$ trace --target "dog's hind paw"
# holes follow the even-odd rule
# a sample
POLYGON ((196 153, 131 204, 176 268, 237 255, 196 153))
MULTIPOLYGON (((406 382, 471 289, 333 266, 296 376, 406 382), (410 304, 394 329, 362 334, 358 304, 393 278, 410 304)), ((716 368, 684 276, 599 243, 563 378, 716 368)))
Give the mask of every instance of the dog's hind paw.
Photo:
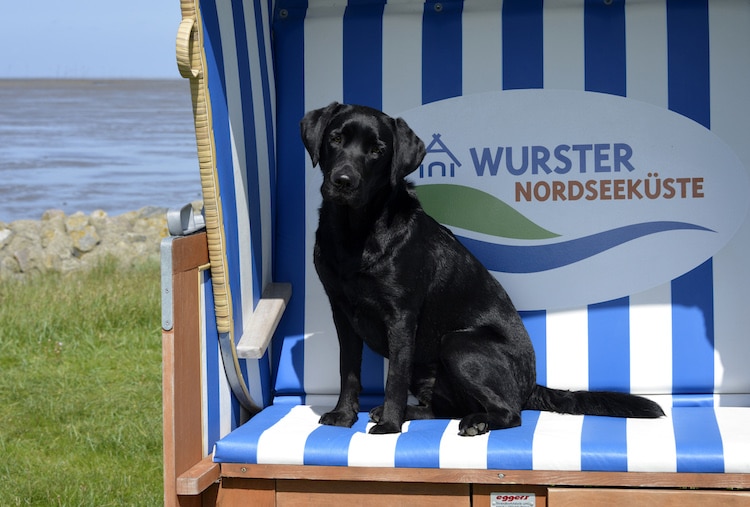
POLYGON ((473 414, 463 418, 459 425, 459 436, 475 436, 487 433, 490 429, 486 414, 473 414))
POLYGON ((375 423, 381 422, 380 421, 382 417, 384 408, 383 405, 381 405, 374 408, 369 411, 369 420, 375 423))

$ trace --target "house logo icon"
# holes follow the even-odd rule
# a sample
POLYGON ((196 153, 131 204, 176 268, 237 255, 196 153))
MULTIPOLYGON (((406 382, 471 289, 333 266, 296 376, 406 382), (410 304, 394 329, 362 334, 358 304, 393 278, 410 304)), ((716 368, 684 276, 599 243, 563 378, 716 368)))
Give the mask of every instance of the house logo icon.
POLYGON ((426 155, 420 168, 419 175, 420 178, 432 178, 433 176, 450 177, 455 177, 455 170, 462 165, 441 139, 441 134, 433 134, 433 140, 426 148, 426 155))

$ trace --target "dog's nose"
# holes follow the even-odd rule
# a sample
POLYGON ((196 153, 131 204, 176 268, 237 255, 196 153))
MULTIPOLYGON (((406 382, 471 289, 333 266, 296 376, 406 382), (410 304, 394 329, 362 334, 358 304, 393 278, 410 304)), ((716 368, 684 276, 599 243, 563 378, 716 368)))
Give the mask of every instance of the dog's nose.
POLYGON ((352 180, 351 176, 347 174, 343 174, 339 173, 334 175, 332 179, 333 184, 338 187, 349 188, 352 184, 352 180))
POLYGON ((335 187, 342 189, 351 189, 357 186, 357 179, 351 170, 340 170, 335 172, 331 176, 331 181, 335 187))

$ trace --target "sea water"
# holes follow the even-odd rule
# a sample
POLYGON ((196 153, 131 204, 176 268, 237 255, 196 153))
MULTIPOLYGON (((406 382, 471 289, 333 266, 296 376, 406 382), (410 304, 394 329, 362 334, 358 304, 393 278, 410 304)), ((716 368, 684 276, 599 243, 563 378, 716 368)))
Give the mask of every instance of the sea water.
POLYGON ((46 209, 60 209, 69 214, 79 211, 87 213, 99 209, 114 215, 150 206, 174 208, 201 198, 199 174, 189 83, 182 80, 0 80, 0 223, 23 219, 38 219, 46 209))

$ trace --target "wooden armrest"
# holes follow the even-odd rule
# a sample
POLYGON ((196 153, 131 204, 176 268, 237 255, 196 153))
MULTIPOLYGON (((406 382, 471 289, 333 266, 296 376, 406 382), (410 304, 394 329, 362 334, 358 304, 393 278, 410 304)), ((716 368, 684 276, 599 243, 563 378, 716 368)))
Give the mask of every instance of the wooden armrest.
POLYGON ((212 455, 209 455, 184 473, 177 477, 176 482, 176 495, 199 495, 217 481, 219 480, 220 474, 220 468, 219 464, 212 461, 212 455))
POLYGON ((257 359, 263 356, 291 296, 292 288, 290 283, 275 283, 267 286, 249 322, 244 329, 243 335, 236 347, 238 357, 248 359, 257 359))

